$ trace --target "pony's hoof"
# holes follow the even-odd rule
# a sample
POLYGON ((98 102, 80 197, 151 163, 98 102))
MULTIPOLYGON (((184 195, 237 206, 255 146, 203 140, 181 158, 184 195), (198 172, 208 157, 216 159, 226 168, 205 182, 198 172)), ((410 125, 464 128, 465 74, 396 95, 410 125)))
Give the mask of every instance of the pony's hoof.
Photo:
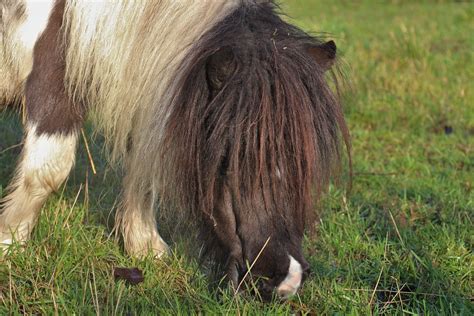
POLYGON ((0 236, 2 236, 0 243, 0 247, 7 247, 13 243, 12 238, 8 238, 7 236, 3 236, 1 233, 0 236))
POLYGON ((24 250, 24 247, 25 241, 19 241, 13 238, 16 238, 12 236, 7 234, 3 234, 3 237, 1 233, 0 234, 0 258, 6 254, 10 254, 14 251, 20 251, 20 252, 24 250))
POLYGON ((0 250, 1 250, 5 253, 6 250, 13 244, 15 239, 14 236, 6 230, 0 229, 0 250))
POLYGON ((166 256, 170 254, 170 249, 166 242, 165 242, 160 238, 162 237, 157 237, 152 243, 150 251, 153 253, 155 258, 161 258, 166 256))
POLYGON ((156 258, 161 258, 169 254, 170 252, 169 246, 164 242, 162 238, 158 235, 153 237, 152 239, 145 243, 141 242, 138 244, 126 243, 125 247, 128 254, 132 256, 140 258, 144 258, 152 254, 156 258))
POLYGON ((12 239, 11 238, 7 238, 0 241, 0 253, 4 254, 5 253, 7 252, 9 248, 12 243, 12 239))

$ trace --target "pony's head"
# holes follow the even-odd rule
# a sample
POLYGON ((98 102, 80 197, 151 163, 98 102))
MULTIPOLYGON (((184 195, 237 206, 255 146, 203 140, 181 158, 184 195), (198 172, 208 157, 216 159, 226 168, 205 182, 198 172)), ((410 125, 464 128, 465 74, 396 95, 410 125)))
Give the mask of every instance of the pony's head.
POLYGON ((228 30, 213 36, 219 38, 219 42, 203 39, 203 47, 197 47, 198 54, 187 71, 167 126, 166 142, 170 146, 163 158, 170 160, 164 165, 176 167, 170 173, 177 176, 177 181, 171 187, 186 193, 178 197, 185 207, 193 209, 203 216, 206 229, 214 242, 210 243, 226 266, 227 276, 236 287, 253 281, 263 299, 270 299, 274 292, 283 299, 297 292, 310 268, 302 253, 302 242, 305 226, 314 211, 314 202, 326 187, 335 165, 339 163, 339 137, 341 132, 347 142, 348 136, 339 103, 326 82, 325 73, 335 61, 336 47, 333 41, 323 43, 307 36, 289 37, 294 28, 289 27, 270 41, 260 41, 255 38, 266 38, 269 33, 249 38, 246 32, 237 29, 234 34, 228 30))
MULTIPOLYGON (((325 186, 331 166, 329 157, 337 152, 337 147, 332 148, 337 133, 331 129, 337 128, 339 113, 333 112, 331 121, 321 113, 313 112, 316 104, 304 103, 315 99, 310 93, 319 94, 322 102, 336 102, 332 97, 325 98, 326 86, 315 84, 314 88, 293 86, 288 82, 264 82, 275 78, 265 78, 264 70, 254 78, 259 78, 267 87, 251 97, 257 103, 246 105, 252 116, 243 115, 239 120, 244 126, 228 130, 230 141, 221 162, 219 179, 214 186, 214 210, 208 214, 208 222, 224 254, 228 277, 235 286, 253 283, 263 299, 270 299, 275 292, 280 298, 286 298, 296 293, 309 271, 309 265, 302 252, 302 242, 306 222, 313 212, 313 202, 316 196, 325 186)), ((226 104, 223 83, 238 67, 234 62, 235 54, 225 49, 214 54, 207 62, 207 76, 212 94, 218 104, 226 104)), ((336 56, 336 46, 333 40, 325 43, 309 45, 305 48, 308 65, 321 76, 334 64, 336 56)), ((323 103, 326 111, 332 112, 332 106, 337 107, 336 103, 323 103)), ((218 111, 220 115, 240 115, 237 113, 225 113, 218 111)), ((243 106, 236 98, 234 105, 238 107, 243 106)), ((244 92, 233 91, 241 98, 244 92)), ((286 80, 293 80, 288 71, 286 80)), ((244 77, 239 77, 239 83, 244 82, 244 77)), ((231 126, 223 123, 222 128, 231 126)), ((296 73, 295 78, 302 74, 296 73)))

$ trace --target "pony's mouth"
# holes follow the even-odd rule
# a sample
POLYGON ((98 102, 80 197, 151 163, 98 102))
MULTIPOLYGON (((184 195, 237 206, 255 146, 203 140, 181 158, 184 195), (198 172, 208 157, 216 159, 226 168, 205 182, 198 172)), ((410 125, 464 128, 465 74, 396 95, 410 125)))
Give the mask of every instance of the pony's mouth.
POLYGON ((229 265, 227 274, 228 278, 236 292, 241 292, 248 289, 251 293, 256 294, 264 301, 269 301, 275 298, 286 300, 297 293, 308 273, 309 268, 305 265, 300 264, 297 260, 290 255, 288 255, 289 259, 289 264, 287 274, 272 278, 268 278, 252 275, 252 273, 245 269, 246 270, 241 269, 238 264, 229 265))

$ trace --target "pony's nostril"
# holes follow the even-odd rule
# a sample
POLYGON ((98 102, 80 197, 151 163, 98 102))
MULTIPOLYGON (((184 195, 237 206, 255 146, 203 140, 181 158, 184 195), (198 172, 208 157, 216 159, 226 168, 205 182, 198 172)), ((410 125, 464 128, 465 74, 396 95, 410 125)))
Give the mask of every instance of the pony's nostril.
POLYGON ((265 281, 261 281, 258 287, 259 293, 261 297, 264 301, 269 301, 272 299, 274 287, 267 282, 265 281))

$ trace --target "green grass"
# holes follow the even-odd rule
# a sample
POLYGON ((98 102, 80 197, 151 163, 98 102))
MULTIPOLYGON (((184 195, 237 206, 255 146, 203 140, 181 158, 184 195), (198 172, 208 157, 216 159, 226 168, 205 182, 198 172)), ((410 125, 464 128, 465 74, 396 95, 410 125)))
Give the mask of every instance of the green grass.
MULTIPOLYGON (((120 246, 110 235, 110 213, 113 208, 119 180, 112 170, 104 181, 105 163, 98 158, 98 146, 94 146, 100 174, 92 177, 82 143, 79 149, 78 164, 63 191, 50 199, 30 242, 22 252, 15 252, 0 261, 0 314, 50 314, 55 313, 100 314, 180 314, 199 313, 284 314, 288 313, 317 314, 474 314, 473 250, 474 246, 474 94, 474 4, 445 1, 341 1, 289 0, 282 5, 297 24, 307 30, 326 31, 336 40, 353 88, 345 93, 345 109, 352 134, 355 174, 352 193, 346 199, 341 189, 333 188, 323 202, 315 234, 308 235, 305 241, 305 251, 313 272, 299 294, 288 303, 263 304, 245 295, 234 297, 228 289, 217 290, 209 284, 205 273, 196 261, 189 258, 178 238, 173 256, 157 263, 151 259, 140 261, 125 256, 120 246), (112 280, 113 266, 137 266, 144 270, 146 282, 133 286, 112 280)), ((16 115, 4 111, 0 123, 0 188, 6 186, 20 148, 6 149, 21 141, 21 130, 16 115)))

